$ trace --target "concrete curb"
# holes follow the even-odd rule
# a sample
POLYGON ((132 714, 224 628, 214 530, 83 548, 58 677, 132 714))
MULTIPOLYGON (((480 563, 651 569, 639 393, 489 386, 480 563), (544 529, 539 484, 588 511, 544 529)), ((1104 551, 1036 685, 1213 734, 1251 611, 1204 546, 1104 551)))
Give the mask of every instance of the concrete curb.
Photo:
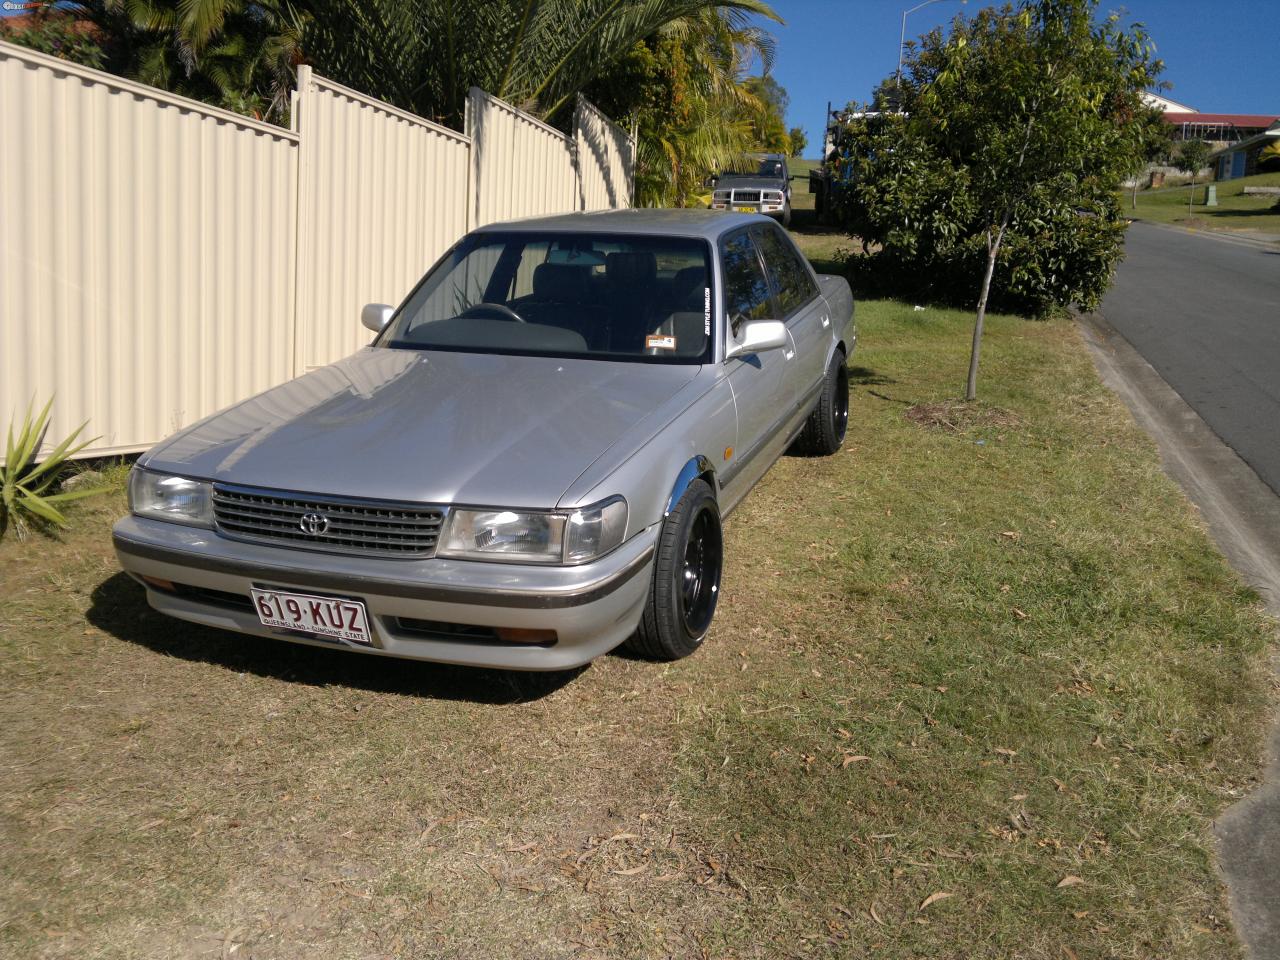
MULTIPOLYGON (((1100 314, 1077 315, 1078 328, 1090 349, 1103 382, 1121 397, 1139 425, 1157 441, 1165 468, 1201 512, 1213 538, 1233 567, 1260 593, 1269 612, 1280 618, 1280 498, 1216 435, 1200 417, 1100 314)), ((1226 810, 1215 824, 1219 864, 1227 884, 1233 920, 1252 960, 1280 960, 1280 728, 1277 724, 1269 740, 1267 769, 1259 787, 1250 795, 1226 810)))

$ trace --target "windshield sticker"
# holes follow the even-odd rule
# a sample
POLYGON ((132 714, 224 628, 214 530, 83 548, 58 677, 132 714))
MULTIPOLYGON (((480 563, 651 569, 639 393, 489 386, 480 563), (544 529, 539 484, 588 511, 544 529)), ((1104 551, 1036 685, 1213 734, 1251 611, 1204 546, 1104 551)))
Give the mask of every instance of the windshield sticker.
POLYGON ((710 337, 711 333, 711 290, 709 286, 704 288, 704 336, 710 337))
POLYGON ((671 335, 650 335, 646 337, 646 349, 653 349, 672 350, 676 349, 676 337, 671 335))

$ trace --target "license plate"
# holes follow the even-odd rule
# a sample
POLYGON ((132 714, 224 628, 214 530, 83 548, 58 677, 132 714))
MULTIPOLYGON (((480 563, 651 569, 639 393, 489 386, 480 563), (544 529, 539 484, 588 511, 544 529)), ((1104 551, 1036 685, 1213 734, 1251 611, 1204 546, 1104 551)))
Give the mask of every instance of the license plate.
POLYGON ((756 207, 744 206, 738 206, 734 208, 736 212, 749 213, 753 213, 757 212, 756 207))
POLYGON ((357 600, 319 596, 253 588, 252 592, 254 604, 261 623, 265 626, 365 644, 372 644, 367 613, 364 603, 357 600))

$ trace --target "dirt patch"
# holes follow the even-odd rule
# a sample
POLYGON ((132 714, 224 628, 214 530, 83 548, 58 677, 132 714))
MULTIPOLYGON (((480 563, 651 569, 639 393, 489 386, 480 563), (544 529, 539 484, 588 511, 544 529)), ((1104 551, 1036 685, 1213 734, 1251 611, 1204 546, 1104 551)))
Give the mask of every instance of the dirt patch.
POLYGON ((1012 429, 1021 426, 1022 422, 1017 415, 1005 409, 959 400, 949 400, 936 403, 915 404, 904 413, 907 419, 920 426, 955 433, 974 427, 988 427, 1000 429, 1012 429))

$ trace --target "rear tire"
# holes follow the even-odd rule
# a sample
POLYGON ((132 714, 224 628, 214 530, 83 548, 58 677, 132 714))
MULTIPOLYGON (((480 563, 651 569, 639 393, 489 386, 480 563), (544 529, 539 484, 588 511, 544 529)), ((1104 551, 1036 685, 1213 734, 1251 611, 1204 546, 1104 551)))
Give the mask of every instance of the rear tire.
POLYGON ((720 514, 711 488, 704 480, 694 480, 664 520, 658 542, 650 591, 638 629, 626 643, 628 649, 647 660, 674 661, 697 651, 709 629, 716 609, 722 567, 723 545, 720 514))
POLYGON ((791 205, 788 201, 784 207, 781 223, 784 228, 789 228, 792 217, 791 205))
POLYGON ((828 456, 837 452, 842 446, 847 430, 849 399, 848 377, 845 355, 838 349, 829 366, 817 404, 792 448, 793 453, 809 456, 828 456))

